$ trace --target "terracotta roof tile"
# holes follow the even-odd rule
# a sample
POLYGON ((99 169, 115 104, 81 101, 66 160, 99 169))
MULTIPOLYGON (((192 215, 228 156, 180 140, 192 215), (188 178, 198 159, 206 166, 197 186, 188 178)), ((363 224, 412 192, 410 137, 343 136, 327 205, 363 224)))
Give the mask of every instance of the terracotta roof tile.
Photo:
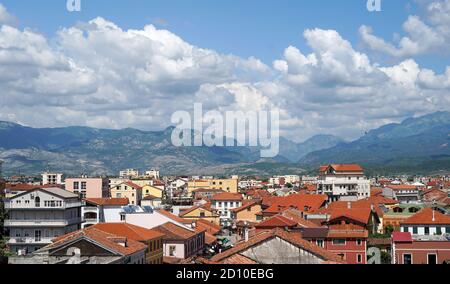
POLYGON ((214 195, 211 199, 211 200, 216 201, 242 201, 243 199, 242 195, 241 194, 224 192, 214 195))
POLYGON ((292 208, 296 209, 300 211, 311 213, 316 211, 324 205, 329 198, 325 195, 310 195, 295 194, 284 197, 274 197, 268 200, 267 200, 270 204, 269 208, 263 211, 267 213, 275 214, 280 213, 288 209, 292 208))
POLYGON ((125 206, 129 204, 129 199, 127 198, 88 198, 84 199, 86 202, 101 206, 125 206))
POLYGON ((186 240, 191 238, 198 234, 196 231, 187 229, 169 222, 154 228, 153 229, 163 234, 164 235, 163 239, 166 240, 186 240))
POLYGON ((164 235, 157 231, 136 226, 131 224, 125 223, 100 223, 92 226, 92 227, 105 232, 116 235, 126 237, 126 238, 138 241, 147 241, 163 237, 164 235))
POLYGON ((441 213, 430 208, 425 208, 409 218, 403 221, 402 224, 415 225, 423 225, 421 224, 428 225, 436 224, 445 225, 450 225, 450 216, 445 215, 441 213), (434 212, 434 221, 433 218, 433 210, 434 212))

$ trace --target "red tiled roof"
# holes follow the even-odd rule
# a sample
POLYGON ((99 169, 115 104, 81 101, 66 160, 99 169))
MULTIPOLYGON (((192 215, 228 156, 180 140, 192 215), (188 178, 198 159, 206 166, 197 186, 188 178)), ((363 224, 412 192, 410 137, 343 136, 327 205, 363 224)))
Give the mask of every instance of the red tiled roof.
POLYGON ((148 249, 146 245, 140 242, 136 241, 132 239, 128 239, 109 233, 100 230, 92 227, 91 227, 76 231, 54 239, 53 243, 43 248, 44 249, 50 249, 59 247, 64 245, 77 239, 85 237, 95 242, 100 244, 105 247, 125 256, 131 255, 140 251, 148 249), (123 246, 115 241, 120 240, 126 240, 127 246, 123 246))
POLYGON ((142 189, 142 187, 130 181, 125 182, 123 183, 135 189, 142 189))
POLYGON ((180 213, 180 217, 183 217, 188 214, 198 209, 203 209, 207 211, 212 212, 211 205, 211 203, 206 203, 201 205, 195 206, 194 206, 185 210, 184 210, 180 213))
POLYGON ((337 172, 363 172, 364 170, 360 165, 354 164, 334 164, 330 165, 324 165, 320 167, 320 172, 323 172, 327 170, 330 166, 337 172))
POLYGON ((101 206, 125 206, 129 204, 129 199, 127 198, 88 198, 84 199, 86 202, 101 206))
POLYGON ((214 195, 211 199, 211 200, 216 201, 241 201, 243 198, 241 194, 224 192, 214 195))
POLYGON ((163 237, 163 234, 153 230, 140 227, 126 223, 100 223, 92 226, 94 228, 114 235, 126 237, 126 238, 142 242, 152 240, 158 238, 163 237))
POLYGON ((264 209, 264 213, 276 214, 284 211, 291 208, 294 208, 300 211, 307 212, 311 213, 317 211, 329 198, 325 195, 308 195, 294 194, 284 197, 274 197, 267 200, 270 204, 270 207, 265 210, 264 209))
POLYGON ((280 214, 283 214, 281 215, 296 222, 297 224, 297 226, 305 228, 316 228, 321 227, 316 224, 303 218, 301 212, 295 209, 289 209, 280 214))
POLYGON ((276 228, 295 227, 298 223, 281 215, 276 215, 256 225, 255 228, 276 228))
POLYGON ((186 228, 177 225, 170 222, 164 224, 154 228, 152 229, 159 232, 164 235, 163 239, 166 240, 186 240, 191 238, 198 234, 198 232, 196 231, 192 231, 186 228))
POLYGON ((393 242, 411 242, 413 241, 411 233, 407 232, 393 232, 392 237, 393 242))
POLYGON ((157 210, 157 212, 177 222, 185 224, 191 224, 192 221, 187 219, 182 218, 171 213, 165 210, 161 209, 159 210, 157 210))
POLYGON ((223 263, 227 259, 234 256, 255 246, 261 244, 274 238, 279 238, 313 254, 320 258, 324 261, 332 261, 338 263, 346 263, 339 256, 324 249, 301 238, 300 234, 298 233, 287 232, 283 230, 279 229, 275 229, 271 231, 264 231, 256 235, 248 240, 247 242, 243 241, 238 243, 232 248, 222 253, 216 255, 211 258, 212 261, 219 261, 223 263))
POLYGON ((229 211, 236 213, 240 212, 247 209, 257 205, 259 205, 257 201, 249 200, 244 200, 244 204, 241 207, 232 209, 229 211))
POLYGON ((392 189, 396 191, 397 190, 416 190, 417 188, 416 186, 412 185, 390 185, 385 187, 392 189))
POLYGON ((257 262, 249 258, 239 254, 235 254, 230 257, 225 259, 223 262, 223 264, 228 265, 253 265, 257 264, 257 262))
POLYGON ((6 189, 21 191, 29 191, 40 188, 42 186, 38 185, 22 184, 6 184, 6 189))
POLYGON ((153 200, 160 199, 162 198, 158 197, 152 195, 148 195, 144 197, 143 200, 153 200))
POLYGON ((205 230, 211 234, 214 235, 215 235, 221 232, 221 227, 220 226, 203 219, 200 219, 196 221, 196 226, 205 230))
POLYGON ((415 225, 423 225, 421 224, 428 225, 435 224, 446 225, 450 225, 450 216, 445 215, 437 211, 435 211, 431 208, 425 208, 409 218, 403 221, 402 224, 415 225), (433 218, 433 210, 434 212, 434 221, 433 218))

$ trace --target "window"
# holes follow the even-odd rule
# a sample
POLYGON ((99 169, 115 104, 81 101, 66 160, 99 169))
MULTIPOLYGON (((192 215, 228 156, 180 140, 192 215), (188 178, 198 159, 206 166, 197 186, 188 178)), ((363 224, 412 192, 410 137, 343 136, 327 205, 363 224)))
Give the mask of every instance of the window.
POLYGON ((346 240, 344 239, 333 239, 332 243, 334 244, 332 245, 344 245, 346 244, 346 240))
POLYGON ((200 212, 200 217, 203 218, 205 217, 205 212, 200 212))
POLYGON ((409 232, 409 227, 403 227, 403 232, 406 232, 404 233, 409 232))
POLYGON ((412 255, 410 254, 404 254, 403 257, 403 264, 412 264, 412 255))
POLYGON ((413 227, 413 234, 416 235, 418 234, 418 227, 413 227))
POLYGON ((435 254, 428 254, 428 264, 433 265, 437 264, 437 255, 435 254))
POLYGON ((361 239, 357 239, 357 245, 360 246, 362 245, 362 240, 361 239))
POLYGON ((316 242, 317 246, 324 248, 324 240, 317 240, 316 242))
POLYGON ((73 185, 74 190, 79 190, 79 182, 74 182, 73 185))
POLYGON ((176 246, 170 246, 169 249, 169 256, 173 256, 171 257, 175 256, 176 250, 176 246))
POLYGON ((363 255, 359 254, 357 256, 357 263, 362 263, 362 256, 363 255))
POLYGON ((450 226, 447 226, 446 229, 445 229, 447 234, 450 234, 450 226))
POLYGON ((442 228, 441 227, 437 227, 436 230, 436 235, 442 235, 442 228))
POLYGON ((41 240, 42 234, 41 230, 35 230, 35 240, 36 242, 40 242, 41 240))
POLYGON ((430 233, 430 228, 428 227, 423 228, 425 229, 425 235, 429 235, 430 233))
POLYGON ((40 199, 41 198, 37 197, 35 199, 35 207, 39 208, 40 206, 40 199))
POLYGON ((87 182, 81 182, 81 188, 82 190, 86 190, 87 188, 87 182))
POLYGON ((124 214, 121 214, 120 218, 121 216, 121 221, 125 221, 126 220, 126 216, 124 214))

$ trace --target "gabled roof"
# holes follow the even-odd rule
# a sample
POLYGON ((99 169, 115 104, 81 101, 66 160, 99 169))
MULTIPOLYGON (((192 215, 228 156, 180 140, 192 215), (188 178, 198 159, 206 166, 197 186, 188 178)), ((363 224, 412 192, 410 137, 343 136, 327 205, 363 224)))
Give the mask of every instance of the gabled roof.
POLYGON ((158 210, 155 211, 165 216, 166 217, 171 219, 179 223, 187 224, 191 224, 192 222, 191 220, 185 219, 171 213, 165 210, 162 209, 158 210))
POLYGON ((281 215, 276 215, 256 225, 255 228, 276 228, 295 227, 298 223, 281 215))
POLYGON ((114 188, 115 188, 123 184, 124 184, 138 190, 141 190, 142 188, 142 187, 130 181, 126 181, 122 183, 113 187, 114 188))
POLYGON ((119 236, 125 237, 128 239, 130 239, 143 242, 163 237, 164 235, 154 230, 144 228, 136 226, 131 224, 125 223, 100 223, 92 226, 94 228, 105 232, 119 236))
POLYGON ((370 208, 354 208, 350 209, 333 209, 328 212, 332 215, 331 216, 329 221, 331 222, 337 219, 344 218, 342 217, 357 221, 361 223, 366 225, 369 223, 370 217, 373 212, 370 208))
POLYGON ((244 200, 243 205, 240 207, 232 209, 229 211, 236 213, 243 211, 254 206, 260 205, 257 201, 249 200, 244 200))
POLYGON ((281 213, 282 215, 283 216, 296 222, 297 224, 297 226, 304 228, 316 228, 320 227, 316 224, 310 221, 303 218, 302 216, 302 212, 298 210, 294 209, 289 209, 281 213))
POLYGON ((83 199, 88 203, 89 203, 101 206, 125 206, 129 204, 129 199, 127 198, 85 198, 87 199, 83 199))
POLYGON ((346 263, 339 256, 324 249, 301 238, 300 234, 298 233, 287 232, 283 230, 279 229, 275 229, 271 231, 264 231, 258 234, 251 238, 247 242, 243 241, 238 243, 232 248, 222 253, 216 255, 211 258, 212 261, 218 261, 222 262, 229 258, 237 255, 241 255, 241 253, 253 247, 275 238, 279 238, 297 247, 307 251, 315 255, 320 258, 324 261, 332 261, 338 263, 346 263))
POLYGON ((221 232, 221 228, 220 226, 203 219, 200 219, 196 221, 196 226, 205 230, 211 234, 214 235, 215 235, 221 232))
POLYGON ((64 199, 70 199, 79 198, 79 196, 78 195, 60 188, 49 187, 45 187, 45 188, 40 187, 22 193, 15 196, 10 199, 15 199, 23 196, 29 193, 36 191, 42 191, 51 195, 64 199))
POLYGON ((437 225, 435 224, 444 225, 450 225, 450 216, 445 215, 437 211, 435 211, 431 208, 425 208, 427 209, 423 209, 414 215, 407 219, 402 222, 402 224, 411 225, 437 225))
POLYGON ((137 241, 130 239, 124 239, 123 237, 108 233, 92 227, 91 227, 73 232, 57 238, 53 240, 53 243, 41 249, 37 252, 52 250, 65 245, 84 238, 92 241, 103 246, 103 247, 120 255, 126 256, 131 255, 140 251, 147 249, 147 246, 137 241), (124 246, 115 241, 119 239, 126 241, 127 245, 128 246, 124 246))
POLYGON ((152 229, 159 232, 164 235, 163 239, 165 240, 180 241, 186 240, 191 238, 200 233, 196 231, 192 231, 182 227, 170 222, 164 224, 154 228, 152 229))
POLYGON ((330 165, 324 165, 320 167, 320 172, 324 172, 328 170, 328 168, 332 168, 337 172, 363 172, 364 170, 360 165, 356 164, 332 164, 330 165))
POLYGON ((201 205, 195 206, 194 206, 185 210, 184 210, 180 213, 180 217, 183 217, 192 212, 198 209, 202 209, 210 212, 214 211, 211 208, 211 203, 206 203, 201 205))
POLYGON ((143 200, 151 200, 149 201, 153 200, 157 200, 162 198, 151 195, 148 195, 144 197, 143 200))
POLYGON ((216 201, 241 201, 243 198, 241 194, 225 192, 214 195, 211 199, 211 200, 216 201))

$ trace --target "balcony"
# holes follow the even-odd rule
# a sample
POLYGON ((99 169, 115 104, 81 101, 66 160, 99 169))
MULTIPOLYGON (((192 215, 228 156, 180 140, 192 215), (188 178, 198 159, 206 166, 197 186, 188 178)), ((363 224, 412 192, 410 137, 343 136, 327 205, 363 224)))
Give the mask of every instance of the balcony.
POLYGON ((75 218, 77 219, 67 220, 5 220, 4 226, 7 227, 64 227, 69 225, 81 223, 81 218, 75 218))
POLYGON ((54 238, 40 238, 40 240, 37 240, 33 237, 12 237, 14 238, 10 238, 8 242, 8 245, 22 245, 26 244, 41 245, 46 245, 52 243, 52 239, 54 238))
POLYGON ((84 213, 98 213, 98 211, 99 211, 97 207, 89 206, 84 206, 86 207, 82 207, 84 208, 82 209, 84 213))
POLYGON ((5 209, 10 210, 64 210, 72 208, 81 207, 83 203, 79 202, 72 202, 68 203, 66 202, 60 207, 52 206, 54 207, 48 207, 43 206, 43 204, 41 201, 40 207, 35 207, 34 204, 12 204, 12 202, 4 202, 4 205, 5 209))

